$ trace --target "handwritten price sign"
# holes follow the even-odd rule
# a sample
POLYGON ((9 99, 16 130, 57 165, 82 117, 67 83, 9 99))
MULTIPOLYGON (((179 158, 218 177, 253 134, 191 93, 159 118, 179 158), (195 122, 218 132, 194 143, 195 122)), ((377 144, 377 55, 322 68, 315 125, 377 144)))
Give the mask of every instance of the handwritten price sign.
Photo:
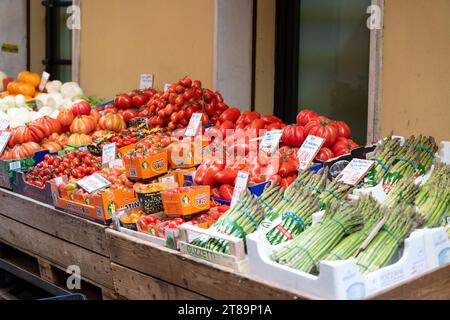
POLYGON ((77 184, 82 188, 89 193, 91 193, 98 190, 111 185, 109 181, 98 174, 95 174, 78 181, 77 184))
POLYGON ((232 199, 231 206, 233 206, 238 202, 239 198, 244 191, 247 187, 248 184, 249 174, 245 172, 240 171, 237 176, 236 183, 233 194, 232 199))
POLYGON ((325 141, 323 138, 318 137, 311 135, 309 135, 299 150, 297 156, 299 163, 299 170, 306 170, 317 155, 317 154, 322 147, 325 141))
POLYGON ((371 160, 353 159, 348 165, 342 172, 338 178, 339 181, 349 185, 356 186, 360 182, 373 166, 374 166, 375 162, 371 160))

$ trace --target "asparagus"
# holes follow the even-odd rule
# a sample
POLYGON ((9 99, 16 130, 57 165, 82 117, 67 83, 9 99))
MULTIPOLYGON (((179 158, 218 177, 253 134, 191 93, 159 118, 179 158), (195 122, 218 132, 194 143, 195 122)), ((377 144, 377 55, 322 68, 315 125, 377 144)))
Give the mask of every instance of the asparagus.
POLYGON ((394 190, 389 194, 384 204, 388 207, 393 207, 401 203, 414 204, 415 198, 419 191, 419 187, 415 183, 415 179, 411 177, 405 178, 399 181, 396 186, 394 190))
POLYGON ((349 185, 341 183, 336 180, 333 181, 327 184, 323 191, 319 196, 321 204, 321 209, 326 209, 330 202, 334 200, 341 201, 345 200, 345 197, 349 194, 350 194, 353 189, 353 187, 349 185))

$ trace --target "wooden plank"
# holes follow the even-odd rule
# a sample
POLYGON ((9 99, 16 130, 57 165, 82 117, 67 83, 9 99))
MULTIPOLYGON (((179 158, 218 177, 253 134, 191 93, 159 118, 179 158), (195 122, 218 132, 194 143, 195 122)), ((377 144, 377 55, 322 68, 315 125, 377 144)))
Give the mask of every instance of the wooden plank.
POLYGON ((46 281, 55 284, 56 282, 55 277, 51 263, 50 263, 44 259, 40 258, 38 258, 39 269, 40 275, 41 278, 46 281))
POLYGON ((149 276, 122 266, 112 263, 112 271, 115 288, 119 295, 126 297, 131 300, 206 300, 208 298, 193 292, 149 276))
POLYGON ((55 209, 51 206, 41 203, 6 190, 0 189, 0 214, 59 238, 78 245, 82 247, 108 257, 109 253, 106 246, 105 226, 63 212, 55 209))
POLYGON ((372 297, 375 300, 450 300, 450 265, 431 272, 411 280, 405 283, 372 297))
POLYGON ((112 280, 111 269, 109 258, 103 256, 52 236, 4 216, 0 214, 0 241, 4 242, 18 249, 44 259, 64 270, 69 266, 76 265, 80 267, 82 278, 96 285, 114 289, 112 280))
POLYGON ((142 273, 213 299, 236 299, 240 300, 259 299, 263 300, 284 299, 312 299, 313 297, 284 290, 262 281, 243 274, 238 274, 230 269, 209 263, 205 261, 184 255, 176 251, 154 245, 150 243, 121 233, 111 229, 106 229, 107 239, 112 262, 133 269, 142 273))

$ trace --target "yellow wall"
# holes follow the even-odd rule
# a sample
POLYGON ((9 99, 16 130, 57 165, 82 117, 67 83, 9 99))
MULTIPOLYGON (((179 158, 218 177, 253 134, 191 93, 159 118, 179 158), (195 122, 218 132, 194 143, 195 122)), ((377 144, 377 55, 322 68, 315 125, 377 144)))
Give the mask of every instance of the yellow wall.
POLYGON ((45 10, 41 0, 31 0, 30 3, 30 67, 31 71, 41 74, 44 70, 44 66, 41 61, 45 58, 45 10))
POLYGON ((257 29, 256 52, 255 96, 255 110, 263 114, 273 114, 274 98, 275 57, 275 18, 276 0, 259 0, 258 2, 257 15, 257 29))
POLYGON ((83 0, 81 6, 82 14, 81 37, 81 60, 80 64, 81 85, 85 92, 105 99, 112 98, 115 94, 139 87, 140 73, 151 73, 155 75, 155 87, 162 89, 165 83, 175 81, 187 75, 202 81, 205 86, 212 87, 213 71, 214 15, 214 1, 210 0, 97 0, 83 0))
POLYGON ((385 0, 385 22, 383 58, 382 89, 381 124, 382 135, 386 135, 392 130, 401 135, 420 134, 433 135, 439 140, 450 140, 450 11, 450 0, 385 0))

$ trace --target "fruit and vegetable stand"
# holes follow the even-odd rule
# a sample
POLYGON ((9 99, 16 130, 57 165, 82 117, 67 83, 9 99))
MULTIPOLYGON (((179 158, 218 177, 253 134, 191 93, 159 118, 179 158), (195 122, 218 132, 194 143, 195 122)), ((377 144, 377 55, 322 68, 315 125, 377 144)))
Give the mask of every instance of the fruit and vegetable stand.
POLYGON ((17 81, 9 83, 0 103, 0 260, 63 288, 69 275, 81 277, 83 293, 93 298, 114 299, 294 299, 450 298, 450 143, 425 136, 404 137, 391 135, 366 146, 360 146, 351 139, 351 129, 345 122, 332 120, 307 109, 300 110, 295 124, 286 124, 275 116, 241 111, 226 104, 220 93, 202 87, 201 81, 184 78, 160 91, 154 89, 134 90, 128 94, 119 94, 113 101, 102 103, 86 96, 77 84, 52 81, 39 87, 36 75, 24 71, 17 81))

